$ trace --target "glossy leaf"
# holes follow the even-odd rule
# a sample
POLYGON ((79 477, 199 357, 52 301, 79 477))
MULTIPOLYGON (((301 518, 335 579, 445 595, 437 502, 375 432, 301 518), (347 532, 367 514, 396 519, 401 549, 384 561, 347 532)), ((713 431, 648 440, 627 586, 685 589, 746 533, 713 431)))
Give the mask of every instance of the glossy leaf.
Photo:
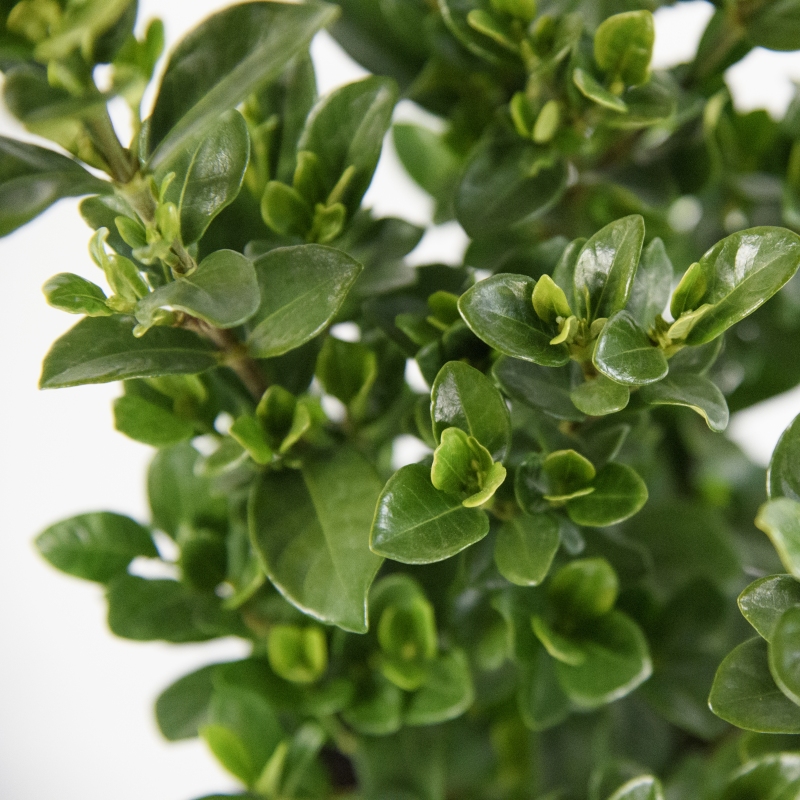
POLYGON ((232 6, 210 17, 183 39, 170 58, 163 77, 149 126, 148 139, 151 169, 156 170, 199 133, 210 128, 219 115, 235 107, 256 89, 280 74, 294 56, 305 49, 316 32, 334 19, 336 12, 332 6, 319 3, 299 5, 257 2, 232 6))
POLYGON ((304 684, 316 682, 327 670, 327 643, 323 631, 317 626, 279 625, 271 627, 267 641, 267 654, 270 665, 277 675, 291 682, 304 684))
POLYGON ((628 311, 619 311, 612 316, 605 325, 597 341, 592 360, 595 367, 607 377, 619 383, 629 386, 641 386, 659 381, 667 375, 668 365, 662 350, 651 341, 646 332, 628 311))
POLYGON ((142 338, 135 338, 132 333, 134 321, 126 316, 85 318, 55 342, 44 360, 40 382, 40 388, 55 388, 113 381, 129 378, 153 377, 172 374, 193 374, 209 369, 218 363, 213 346, 190 331, 161 327, 150 330, 142 338))
POLYGON ((462 362, 450 361, 440 370, 432 387, 431 396, 431 412, 434 437, 438 443, 444 430, 450 427, 456 427, 473 437, 488 450, 495 461, 500 461, 505 457, 511 441, 511 428, 508 410, 500 393, 488 378, 479 371, 462 362))
POLYGON ((738 232, 720 241, 705 254, 698 263, 697 287, 693 294, 690 311, 707 304, 712 305, 692 327, 686 338, 686 344, 697 345, 710 341, 754 311, 779 290, 795 273, 800 265, 800 236, 783 228, 758 227, 738 232))
POLYGON ((768 535, 784 566, 795 578, 800 579, 800 503, 787 498, 778 498, 769 501, 761 506, 755 521, 756 526, 768 535))
POLYGON ((541 583, 547 575, 560 544, 559 522, 550 514, 522 515, 503 523, 498 532, 494 550, 494 559, 500 573, 510 582, 522 586, 535 586, 541 583))
POLYGON ((51 306, 70 313, 84 314, 88 316, 110 316, 113 312, 106 304, 106 296, 100 287, 72 273, 59 273, 47 281, 43 287, 43 292, 51 306))
POLYGON ((479 282, 462 296, 459 302, 460 313, 470 328, 478 337, 503 354, 549 367, 563 366, 570 359, 565 345, 550 345, 552 334, 547 332, 533 308, 532 299, 535 282, 530 278, 519 275, 500 274, 479 282))
POLYGON ((140 556, 157 558, 158 554, 149 531, 128 517, 109 512, 99 512, 80 515, 55 523, 36 537, 36 546, 42 556, 57 569, 80 578, 105 583, 117 575, 126 572, 128 566, 133 559, 140 556))
POLYGON ((709 698, 710 708, 716 715, 740 728, 767 733, 800 733, 800 707, 787 698, 775 683, 769 669, 767 643, 758 636, 737 646, 722 662, 717 672, 709 698))
POLYGON ((626 309, 645 329, 652 325, 656 316, 664 311, 670 298, 673 276, 673 266, 667 254, 662 240, 656 236, 643 251, 640 263, 635 277, 626 309))
POLYGON ((345 297, 361 271, 361 265, 339 250, 315 244, 310 244, 272 250, 254 262, 261 294, 261 303, 251 323, 248 345, 251 353, 257 358, 268 358, 283 354, 300 346, 318 334, 332 319, 344 301, 345 297))
POLYGON ((762 578, 750 584, 738 597, 738 605, 743 615, 763 639, 770 641, 776 625, 781 616, 787 609, 800 604, 800 582, 788 575, 775 575, 762 578))
POLYGON ((492 375, 502 390, 510 397, 534 408, 540 409, 557 419, 580 422, 586 417, 574 405, 570 397, 571 387, 569 368, 559 369, 544 367, 522 360, 503 356, 494 363, 492 375))
POLYGON ((573 71, 573 82, 583 96, 597 104, 612 111, 623 114, 627 112, 628 108, 625 102, 617 95, 607 89, 586 70, 578 68, 573 71))
POLYGON ((125 395, 116 399, 113 404, 114 428, 132 439, 156 447, 167 447, 189 439, 194 435, 195 429, 191 421, 177 416, 169 410, 161 406, 134 395, 125 395))
MULTIPOLYGON (((760 796, 778 799, 795 797, 800 789, 800 758, 796 752, 773 752, 744 764, 735 772, 726 787, 723 796, 724 800, 744 800, 748 797, 760 796)), ((777 736, 765 734, 762 739, 769 739, 777 745, 779 740, 777 736)))
POLYGON ((428 668, 428 675, 424 685, 412 695, 404 713, 404 721, 406 725, 417 726, 438 724, 458 717, 473 705, 474 697, 474 689, 469 664, 465 654, 458 649, 434 659, 428 668))
POLYGON ((800 707, 800 606, 794 606, 785 610, 778 619, 772 631, 769 648, 769 663, 770 671, 776 683, 786 696, 800 707))
POLYGON ((636 85, 644 83, 649 75, 649 68, 655 37, 653 14, 646 10, 618 13, 603 21, 594 34, 594 53, 597 64, 606 73, 613 78, 617 78, 627 85, 636 85))
POLYGON ((601 527, 616 524, 636 514, 644 505, 648 497, 647 487, 639 475, 630 467, 610 461, 600 470, 592 484, 594 491, 590 494, 572 499, 567 502, 567 511, 571 519, 579 525, 601 527))
POLYGON ((610 223, 594 235, 583 245, 576 262, 574 274, 574 306, 578 314, 589 320, 608 317, 624 308, 630 295, 644 240, 644 221, 639 215, 632 215, 610 223))
POLYGON ((711 430, 718 432, 725 430, 729 420, 729 413, 726 401, 718 387, 709 379, 702 375, 678 372, 655 384, 640 389, 640 397, 646 403, 652 405, 669 405, 686 406, 702 416, 711 430))
POLYGON ((589 416, 604 416, 624 409, 628 404, 630 397, 630 388, 608 378, 602 374, 598 374, 594 379, 586 381, 575 388, 570 393, 570 398, 575 407, 589 416))
POLYGON ((231 110, 222 115, 202 136, 188 142, 161 165, 154 177, 160 186, 167 173, 175 173, 162 200, 175 203, 179 213, 181 240, 186 246, 199 240, 215 217, 234 200, 240 189, 248 163, 250 147, 247 126, 239 111, 231 110))
POLYGON ((631 779, 616 790, 609 800, 663 800, 664 796, 661 785, 657 778, 648 775, 631 779))
POLYGON ((767 474, 767 485, 769 498, 786 497, 796 501, 800 501, 800 416, 798 416, 784 432, 778 442, 773 452, 767 474))
POLYGON ((371 533, 370 546, 374 553, 405 563, 416 564, 430 563, 448 558, 483 538, 489 531, 489 521, 485 512, 479 509, 465 508, 459 496, 439 491, 431 484, 429 468, 420 464, 412 464, 402 468, 392 476, 385 486, 378 502, 371 533))
POLYGON ((348 449, 341 449, 333 456, 306 459, 302 471, 289 470, 263 474, 253 487, 249 513, 251 538, 269 578, 290 602, 312 617, 354 632, 364 632, 367 628, 366 594, 383 560, 369 550, 370 528, 381 486, 370 465, 358 454, 348 449))

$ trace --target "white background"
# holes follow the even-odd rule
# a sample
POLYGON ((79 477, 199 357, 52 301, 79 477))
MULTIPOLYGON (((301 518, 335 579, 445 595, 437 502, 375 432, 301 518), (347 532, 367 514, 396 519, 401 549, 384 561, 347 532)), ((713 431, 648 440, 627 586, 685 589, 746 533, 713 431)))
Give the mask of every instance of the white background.
MULTIPOLYGON (((46 307, 39 287, 54 273, 69 271, 97 280, 99 273, 86 255, 89 231, 77 213, 77 202, 64 200, 34 222, 0 242, 2 384, 0 390, 3 430, 0 442, 0 643, 0 799, 5 800, 183 800, 236 787, 198 741, 171 745, 162 740, 153 721, 152 704, 159 691, 179 676, 210 661, 239 657, 243 646, 234 640, 189 646, 134 643, 112 638, 106 629, 101 588, 58 574, 35 554, 31 540, 40 529, 59 519, 83 511, 109 509, 147 520, 143 478, 151 450, 114 432, 109 403, 119 392, 113 384, 39 393, 36 388, 40 362, 53 340, 74 323, 75 318, 46 307)), ((780 116, 791 95, 790 75, 800 81, 800 55, 754 51, 728 75, 739 108, 765 107, 780 116)), ((658 13, 655 66, 667 66, 690 58, 712 9, 706 2, 690 2, 658 13)), ((765 464, 779 434, 800 410, 800 395, 796 392, 735 418, 729 431, 759 461, 765 464)), ((399 213, 416 222, 430 221, 430 201, 401 174, 393 154, 387 148, 367 200, 382 214, 399 213)), ((207 14, 227 4, 222 0, 139 0, 143 21, 157 14, 165 20, 168 43, 174 43, 207 14)), ((364 74, 323 35, 314 44, 322 92, 364 74)), ((453 223, 428 235, 414 259, 418 264, 430 258, 457 261, 466 240, 453 223)), ((0 134, 22 136, 19 126, 2 112, 0 134)), ((401 106, 398 114, 413 115, 414 110, 401 106)))

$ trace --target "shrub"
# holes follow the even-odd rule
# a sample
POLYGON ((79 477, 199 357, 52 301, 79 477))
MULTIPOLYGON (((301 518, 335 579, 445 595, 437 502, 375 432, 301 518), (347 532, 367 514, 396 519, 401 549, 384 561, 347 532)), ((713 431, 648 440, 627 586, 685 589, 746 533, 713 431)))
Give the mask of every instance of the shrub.
POLYGON ((53 524, 36 539, 41 555, 63 572, 105 585, 110 630, 129 639, 186 643, 237 635, 253 648, 245 660, 204 666, 165 689, 155 704, 159 726, 170 741, 199 736, 251 798, 656 800, 800 797, 800 421, 784 432, 765 477, 722 433, 734 411, 800 384, 800 101, 779 121, 732 107, 722 73, 754 47, 800 49, 800 2, 737 0, 718 4, 692 63, 651 73, 654 1, 340 0, 340 4, 255 2, 231 6, 203 22, 171 53, 149 118, 141 119, 142 98, 164 44, 158 21, 136 39, 134 0, 25 0, 0 4, 5 103, 27 129, 54 142, 51 148, 0 138, 0 234, 12 232, 62 197, 78 196, 104 286, 61 272, 43 287, 50 305, 83 317, 44 358, 42 389, 122 380, 114 412, 116 429, 157 449, 147 476, 151 517, 146 523, 104 510, 53 524), (435 199, 436 221, 458 220, 471 239, 462 266, 405 264, 424 231, 402 219, 377 217, 362 205, 388 129, 410 176, 435 199), (325 26, 373 75, 318 98, 308 43, 325 26), (119 142, 106 108, 114 96, 127 100, 136 122, 128 147, 119 142), (440 118, 439 129, 391 122, 401 95, 440 118), (167 561, 174 579, 145 579, 129 569, 140 557, 167 561), (400 468, 398 439, 411 435, 431 454, 400 468), (96 64, 110 65, 111 87, 101 92, 92 77, 96 64), (177 562, 162 556, 153 532, 174 539, 177 562), (334 335, 341 321, 358 327, 357 342, 334 335), (430 390, 405 380, 409 364, 416 365, 430 390))

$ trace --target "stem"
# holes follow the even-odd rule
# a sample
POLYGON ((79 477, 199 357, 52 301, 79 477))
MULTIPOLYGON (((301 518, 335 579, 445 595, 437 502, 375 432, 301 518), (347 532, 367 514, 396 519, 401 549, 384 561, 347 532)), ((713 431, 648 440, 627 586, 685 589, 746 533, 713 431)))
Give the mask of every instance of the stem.
POLYGON ((258 364, 248 353, 247 349, 232 331, 217 328, 197 318, 185 314, 180 325, 199 334, 213 343, 225 356, 225 365, 234 371, 248 390, 255 400, 259 400, 269 386, 258 364))
POLYGON ((105 109, 88 119, 86 123, 93 143, 108 165, 110 170, 110 175, 117 183, 126 184, 130 182, 138 172, 138 165, 132 157, 130 153, 120 142, 112 125, 107 109, 105 109))

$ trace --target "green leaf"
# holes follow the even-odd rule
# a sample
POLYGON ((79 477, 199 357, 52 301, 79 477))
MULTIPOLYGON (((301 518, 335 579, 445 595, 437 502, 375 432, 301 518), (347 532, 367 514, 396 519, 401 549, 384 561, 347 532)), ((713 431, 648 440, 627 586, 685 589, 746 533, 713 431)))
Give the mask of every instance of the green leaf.
POLYGON ((492 369, 492 376, 505 394, 514 399, 545 412, 556 419, 579 422, 586 418, 574 405, 570 397, 571 387, 569 368, 558 369, 545 367, 517 359, 502 356, 495 363, 492 369))
POLYGON ((594 40, 594 55, 598 66, 613 79, 618 79, 627 85, 637 85, 645 83, 649 76, 649 68, 655 37, 654 21, 652 12, 645 10, 620 13, 609 17, 602 22, 595 33, 594 40))
POLYGON ((755 521, 756 526, 768 535, 784 566, 794 577, 800 579, 800 503, 788 498, 778 498, 769 501, 761 506, 755 521))
POLYGON ((458 428, 452 427, 445 429, 442 433, 439 444, 434 452, 433 461, 431 468, 431 482, 436 489, 451 494, 456 494, 477 489, 479 472, 492 464, 491 455, 474 439, 458 428))
POLYGON ((800 235, 782 228, 758 227, 738 232, 720 241, 701 258, 697 268, 696 287, 692 295, 689 311, 707 304, 712 305, 693 326, 686 337, 686 344, 697 345, 710 341, 753 312, 777 292, 795 273, 800 265, 800 235))
POLYGON ((185 246, 199 241, 214 218, 235 199, 240 189, 249 160, 250 142, 246 121, 238 111, 230 110, 220 116, 208 130, 203 130, 202 135, 187 142, 163 162, 154 176, 159 186, 169 172, 175 174, 163 198, 163 202, 173 202, 179 210, 181 239, 185 246))
POLYGON ((630 396, 630 388, 614 381, 602 374, 598 374, 594 379, 585 381, 571 391, 570 398, 575 407, 589 416, 604 416, 624 409, 628 404, 630 396))
POLYGON ((701 375, 705 375, 715 363, 723 348, 724 338, 720 337, 704 345, 683 347, 669 359, 669 367, 671 376, 687 372, 701 375))
POLYGON ((156 447, 169 447, 191 438, 196 431, 192 422, 177 416, 172 412, 141 397, 133 395, 125 395, 116 399, 113 404, 114 424, 115 429, 132 439, 156 447))
POLYGON ((467 165, 457 190, 455 204, 457 218, 471 237, 507 228, 517 223, 543 214, 559 201, 567 186, 568 172, 566 163, 546 150, 516 138, 510 139, 495 136, 487 138, 477 146, 467 165))
POLYGON ((592 527, 603 527, 619 523, 637 513, 644 505, 648 497, 648 490, 643 480, 631 467, 614 462, 610 462, 600 469, 592 485, 595 491, 590 494, 572 499, 567 502, 567 513, 574 522, 580 525, 592 527))
POLYGON ((294 56, 306 49, 315 33, 335 18, 335 7, 319 3, 301 5, 255 2, 230 7, 210 17, 183 39, 169 59, 156 100, 148 131, 149 167, 155 171, 200 132, 210 127, 219 115, 235 107, 256 89, 278 76, 294 56))
POLYGON ((774 629, 780 617, 787 609, 800 604, 800 582, 788 575, 775 575, 762 578, 750 584, 738 597, 738 604, 742 614, 764 640, 771 641, 774 629))
POLYGON ((140 338, 134 337, 132 333, 134 322, 130 317, 89 317, 82 320, 54 343, 44 360, 39 388, 56 388, 114 381, 129 378, 152 377, 171 374, 194 374, 216 366, 218 362, 212 345, 190 331, 163 327, 153 328, 140 338))
POLYGON ((596 473, 594 466, 583 456, 574 450, 568 449, 553 452, 547 455, 542 463, 542 471, 546 479, 547 487, 547 493, 544 498, 554 502, 564 501, 587 487, 595 477, 596 473))
POLYGON ((610 564, 604 558, 587 558, 572 561, 558 570, 553 576, 547 587, 548 599, 559 618, 573 624, 577 621, 595 620, 606 615, 614 608, 619 592, 619 582, 616 574, 610 564))
POLYGON ((641 386, 659 381, 667 375, 669 367, 662 350, 650 340, 646 332, 628 311, 619 311, 612 316, 605 325, 597 341, 593 356, 593 363, 599 371, 618 383, 630 386, 641 386))
POLYGON ((669 300, 674 272, 672 263, 667 254, 662 240, 656 236, 644 250, 634 281, 626 309, 643 327, 648 328, 652 325, 657 315, 662 314, 669 300))
POLYGON ((219 665, 212 664, 184 676, 172 684, 160 694, 155 703, 156 720, 163 736, 170 741, 175 741, 197 737, 201 727, 208 723, 209 709, 214 686, 214 675, 219 665))
POLYGON ((570 701, 559 684, 556 673, 556 661, 548 654, 543 646, 538 644, 533 653, 519 665, 517 695, 517 702, 520 714, 525 725, 533 731, 544 731, 564 721, 571 710, 570 701))
POLYGON ((333 248, 314 244, 275 249, 255 260, 255 267, 261 293, 261 303, 251 323, 248 344, 251 354, 258 358, 268 358, 283 354, 300 346, 314 337, 332 320, 362 269, 360 264, 342 252, 333 248))
POLYGON ((617 95, 608 90, 587 71, 577 67, 572 74, 573 82, 583 96, 597 104, 612 111, 624 114, 628 109, 626 103, 617 95))
POLYGON ((523 514, 503 523, 498 532, 494 549, 494 559, 500 573, 510 582, 522 586, 534 586, 540 584, 547 575, 560 544, 560 536, 558 522, 552 515, 546 514, 527 515, 523 514))
POLYGON ((531 300, 536 283, 532 279, 521 275, 500 274, 479 282, 464 294, 459 301, 459 309, 468 326, 478 337, 503 354, 549 367, 564 366, 569 360, 569 354, 565 345, 550 345, 552 334, 544 329, 544 325, 534 310, 531 300))
POLYGON ((364 414, 369 393, 378 377, 378 360, 375 352, 359 342, 347 342, 329 336, 325 341, 317 359, 315 373, 325 392, 337 398, 348 407, 354 416, 359 417, 364 414))
POLYGON ((709 698, 709 706, 716 715, 740 728, 767 733, 800 733, 800 708, 785 696, 775 683, 768 667, 768 644, 758 636, 739 645, 723 660, 716 674, 709 698))
POLYGON ((452 191, 460 169, 461 161, 455 152, 447 143, 444 136, 422 126, 405 123, 394 125, 392 129, 393 142, 399 158, 406 170, 415 182, 435 198, 440 198, 452 191))
POLYGON ((786 696, 800 707, 800 606, 794 606, 784 611, 773 628, 768 650, 770 671, 776 683, 786 696))
POLYGON ((342 714, 343 720, 358 732, 369 737, 384 737, 401 729, 404 695, 401 690, 379 673, 370 686, 362 687, 356 699, 342 714))
POLYGON ((157 558, 158 554, 149 531, 128 517, 109 512, 98 512, 79 515, 59 522, 49 527, 37 536, 35 543, 41 555, 52 565, 63 572, 83 579, 105 583, 121 573, 125 573, 131 561, 138 556, 157 558))
POLYGON ((229 432, 231 437, 237 441, 257 464, 264 465, 268 464, 272 461, 273 453, 267 441, 266 432, 258 419, 249 415, 242 415, 232 424, 229 432))
POLYGON ((732 778, 724 788, 723 800, 747 800, 747 798, 762 797, 772 800, 780 800, 795 797, 800 789, 800 756, 795 752, 774 752, 781 743, 777 736, 764 734, 763 738, 773 742, 773 752, 742 765, 739 769, 734 772, 732 778))
POLYGON ((404 563, 417 564, 431 563, 448 558, 483 538, 489 531, 489 521, 485 512, 479 509, 464 508, 460 497, 439 491, 431 483, 429 469, 421 464, 412 464, 402 468, 389 479, 379 499, 371 533, 370 546, 375 553, 404 563))
POLYGON ((312 152, 318 157, 324 195, 316 198, 317 202, 343 202, 351 216, 358 209, 360 202, 370 183, 380 156, 384 135, 390 126, 392 114, 398 95, 397 87, 393 80, 382 77, 372 76, 337 89, 324 98, 312 109, 298 144, 298 150, 312 152), (350 175, 334 200, 331 195, 346 173, 350 175))
POLYGON ((51 278, 44 284, 43 288, 48 304, 63 311, 91 316, 110 316, 113 312, 106 304, 106 295, 99 286, 72 273, 59 273, 51 278))
POLYGON ((472 678, 466 655, 460 650, 455 650, 440 656, 431 662, 428 668, 428 675, 424 685, 412 695, 405 710, 404 717, 405 725, 418 726, 439 724, 457 717, 469 709, 474 700, 474 690, 472 678))
POLYGON ((583 245, 576 262, 574 274, 574 304, 577 314, 588 320, 611 317, 615 312, 624 309, 630 295, 644 240, 644 221, 640 215, 631 215, 610 223, 595 234, 583 245))
POLYGON ((556 663, 556 670, 560 686, 574 703, 585 708, 595 708, 625 696, 631 692, 650 676, 652 668, 646 639, 637 624, 623 613, 614 611, 591 622, 591 628, 580 638, 575 640, 584 655, 584 661, 579 665, 571 665, 561 662, 556 663))
POLYGON ((779 51, 794 51, 800 49, 800 23, 798 19, 799 6, 797 0, 778 0, 773 2, 759 3, 753 6, 754 11, 747 13, 747 7, 742 1, 736 4, 742 6, 746 16, 746 36, 753 45, 779 51))
POLYGON ((658 779, 652 776, 646 775, 631 779, 624 784, 610 796, 609 800, 663 800, 664 796, 661 784, 658 779))
POLYGON ((653 385, 643 387, 639 393, 642 401, 650 405, 669 405, 686 406, 702 416, 711 430, 718 432, 725 430, 729 420, 728 406, 721 391, 710 379, 698 374, 678 372, 653 385))
POLYGON ((269 578, 287 599, 309 616, 354 632, 364 632, 367 628, 366 594, 383 560, 370 551, 369 540, 371 522, 381 488, 380 482, 369 464, 354 451, 342 448, 332 456, 306 459, 301 471, 289 470, 263 474, 253 487, 249 513, 251 538, 269 578))
POLYGON ((190 314, 220 328, 231 328, 242 324, 257 312, 259 305, 259 288, 252 262, 237 252, 230 250, 219 250, 208 255, 191 274, 164 285, 142 298, 136 306, 136 317, 142 325, 151 325, 157 309, 167 306, 190 314))
POLYGON ((796 501, 800 501, 800 416, 798 416, 782 434, 773 452, 767 474, 767 489, 769 498, 786 497, 796 501))
POLYGON ((439 372, 432 387, 431 398, 431 412, 434 437, 439 442, 445 429, 452 427, 458 428, 474 438, 489 451, 493 460, 500 461, 504 459, 511 442, 511 425, 508 409, 499 391, 483 373, 462 362, 452 361, 445 364, 439 372))
POLYGON ((267 640, 267 653, 270 665, 277 675, 291 682, 298 683, 312 683, 320 679, 327 669, 327 642, 323 631, 317 626, 299 626, 279 624, 270 629, 267 640))
POLYGON ((559 316, 567 318, 572 315, 565 293, 553 280, 549 275, 544 274, 537 282, 533 292, 532 299, 534 309, 539 317, 548 324, 555 324, 559 316))

